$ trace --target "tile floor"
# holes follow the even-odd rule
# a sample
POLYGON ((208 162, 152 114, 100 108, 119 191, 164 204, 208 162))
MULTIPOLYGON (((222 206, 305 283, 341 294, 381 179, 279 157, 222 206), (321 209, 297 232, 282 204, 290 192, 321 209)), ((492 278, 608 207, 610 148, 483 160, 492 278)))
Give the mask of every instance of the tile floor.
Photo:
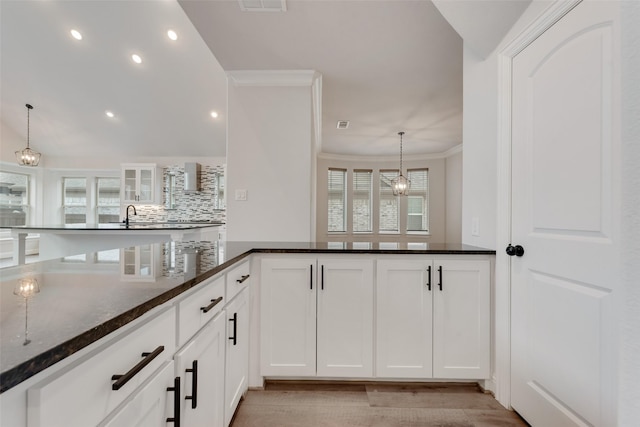
POLYGON ((504 408, 489 394, 484 394, 476 384, 448 384, 434 383, 430 384, 382 383, 323 383, 282 381, 267 383, 264 390, 251 390, 241 402, 231 426, 236 427, 429 427, 522 427, 529 426, 517 414, 504 408))

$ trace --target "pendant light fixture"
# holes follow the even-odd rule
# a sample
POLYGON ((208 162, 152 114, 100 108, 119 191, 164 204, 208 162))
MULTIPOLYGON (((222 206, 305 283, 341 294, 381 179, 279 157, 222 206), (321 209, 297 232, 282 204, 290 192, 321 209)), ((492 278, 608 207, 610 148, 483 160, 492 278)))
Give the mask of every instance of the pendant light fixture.
POLYGON ((402 147, 402 139, 405 132, 402 131, 397 133, 400 137, 400 163, 399 176, 395 178, 391 181, 391 185, 394 197, 395 196, 401 195, 408 196, 411 184, 410 180, 402 174, 402 154, 403 156, 402 147))
POLYGON ((27 110, 27 146, 24 150, 15 151, 16 159, 17 157, 18 164, 25 166, 36 166, 39 164, 41 153, 31 149, 29 146, 29 116, 30 110, 34 108, 30 104, 26 104, 27 110))

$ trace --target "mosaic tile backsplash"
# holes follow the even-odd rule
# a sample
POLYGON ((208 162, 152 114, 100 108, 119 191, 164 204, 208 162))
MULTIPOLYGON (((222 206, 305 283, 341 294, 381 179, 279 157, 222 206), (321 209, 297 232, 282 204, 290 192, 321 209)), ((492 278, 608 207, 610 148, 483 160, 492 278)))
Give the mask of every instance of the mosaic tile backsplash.
POLYGON ((136 205, 137 216, 134 221, 151 222, 184 221, 209 221, 226 223, 226 213, 224 208, 224 166, 213 166, 201 165, 201 173, 199 182, 200 192, 184 192, 184 166, 173 165, 163 169, 163 182, 162 186, 163 198, 163 205, 136 205), (169 201, 171 193, 170 185, 173 175, 174 187, 173 198, 174 204, 173 208, 169 208, 169 201))

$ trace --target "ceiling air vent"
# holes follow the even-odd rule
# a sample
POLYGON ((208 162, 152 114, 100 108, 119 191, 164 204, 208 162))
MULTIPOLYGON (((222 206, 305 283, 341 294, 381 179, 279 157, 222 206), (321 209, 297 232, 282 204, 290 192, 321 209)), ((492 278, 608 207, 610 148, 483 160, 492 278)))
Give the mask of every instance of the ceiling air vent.
POLYGON ((242 11, 271 12, 286 12, 286 0, 238 0, 242 11))
POLYGON ((349 126, 349 121, 345 120, 341 120, 337 122, 337 129, 347 129, 349 126))

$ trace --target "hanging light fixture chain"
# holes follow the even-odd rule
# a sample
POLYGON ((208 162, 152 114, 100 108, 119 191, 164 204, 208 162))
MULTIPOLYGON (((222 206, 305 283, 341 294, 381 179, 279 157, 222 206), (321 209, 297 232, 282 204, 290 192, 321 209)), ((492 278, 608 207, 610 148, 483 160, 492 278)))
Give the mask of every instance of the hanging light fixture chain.
POLYGON ((30 134, 30 110, 34 108, 29 104, 26 104, 28 114, 27 121, 27 148, 29 148, 30 134))
POLYGON ((403 169, 403 138, 404 132, 402 131, 398 133, 400 136, 400 175, 402 175, 403 169))

